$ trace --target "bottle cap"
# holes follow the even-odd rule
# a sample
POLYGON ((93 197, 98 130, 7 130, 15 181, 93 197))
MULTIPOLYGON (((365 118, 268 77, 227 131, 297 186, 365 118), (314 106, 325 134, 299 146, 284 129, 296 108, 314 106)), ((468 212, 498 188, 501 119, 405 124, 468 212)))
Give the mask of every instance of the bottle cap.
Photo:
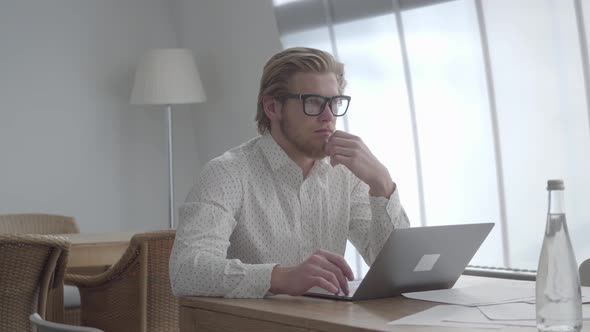
POLYGON ((559 179, 556 179, 552 180, 548 180, 547 183, 547 190, 564 190, 564 184, 563 180, 559 179))

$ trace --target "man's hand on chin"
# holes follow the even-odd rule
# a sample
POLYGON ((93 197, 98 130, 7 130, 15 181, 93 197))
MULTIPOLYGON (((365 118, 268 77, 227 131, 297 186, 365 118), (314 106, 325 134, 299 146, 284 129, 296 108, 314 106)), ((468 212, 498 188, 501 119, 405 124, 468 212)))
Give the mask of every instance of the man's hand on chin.
POLYGON ((325 148, 325 152, 330 158, 332 166, 340 164, 346 167, 361 180, 369 186, 369 195, 376 197, 384 197, 389 198, 397 188, 391 177, 386 167, 375 157, 364 143, 360 137, 338 130, 328 139, 325 148))

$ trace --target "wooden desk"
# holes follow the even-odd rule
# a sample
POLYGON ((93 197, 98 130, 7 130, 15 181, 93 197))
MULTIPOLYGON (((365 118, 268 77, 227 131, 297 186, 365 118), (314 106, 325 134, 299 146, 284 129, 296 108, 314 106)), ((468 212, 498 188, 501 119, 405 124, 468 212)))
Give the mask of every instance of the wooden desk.
MULTIPOLYGON (((455 331, 459 332, 474 331, 488 332, 499 330, 421 326, 397 326, 387 325, 388 322, 428 309, 439 304, 430 302, 412 300, 401 297, 355 302, 338 301, 305 297, 292 297, 280 295, 262 299, 230 299, 195 297, 180 298, 180 332, 199 331, 298 331, 340 331, 344 332, 363 331, 455 331)), ((482 282, 514 282, 498 279, 464 276, 459 280, 470 284, 482 282)), ((536 331, 536 328, 506 328, 499 331, 536 331)), ((583 331, 590 331, 590 326, 584 326, 583 331)))

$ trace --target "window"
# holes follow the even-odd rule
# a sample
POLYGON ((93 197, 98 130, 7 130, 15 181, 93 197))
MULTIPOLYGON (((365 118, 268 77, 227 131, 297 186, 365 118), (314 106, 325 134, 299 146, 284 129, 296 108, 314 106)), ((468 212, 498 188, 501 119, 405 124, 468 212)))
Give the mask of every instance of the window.
MULTIPOLYGON (((590 232, 590 114, 588 103, 588 55, 586 36, 589 32, 588 0, 512 0, 396 1, 307 0, 275 1, 275 14, 284 47, 307 46, 329 51, 345 64, 348 87, 346 93, 354 97, 346 118, 338 124, 340 128, 359 135, 388 168, 399 187, 402 201, 413 226, 495 221, 496 226, 470 264, 511 268, 536 269, 544 229, 547 204, 546 179, 564 178, 566 186, 566 208, 569 228, 578 262, 590 257, 590 243, 583 237, 590 232)), ((345 257, 360 276, 368 270, 350 244, 345 257)))

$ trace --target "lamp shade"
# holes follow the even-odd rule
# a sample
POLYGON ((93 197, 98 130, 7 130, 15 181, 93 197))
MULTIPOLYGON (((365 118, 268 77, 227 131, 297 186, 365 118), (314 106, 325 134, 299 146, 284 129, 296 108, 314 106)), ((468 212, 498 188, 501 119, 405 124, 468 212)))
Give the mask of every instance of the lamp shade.
POLYGON ((131 97, 131 104, 152 105, 160 105, 183 104, 202 102, 206 100, 202 85, 196 65, 191 50, 185 49, 154 49, 149 51, 141 57, 135 75, 135 79, 131 97))

